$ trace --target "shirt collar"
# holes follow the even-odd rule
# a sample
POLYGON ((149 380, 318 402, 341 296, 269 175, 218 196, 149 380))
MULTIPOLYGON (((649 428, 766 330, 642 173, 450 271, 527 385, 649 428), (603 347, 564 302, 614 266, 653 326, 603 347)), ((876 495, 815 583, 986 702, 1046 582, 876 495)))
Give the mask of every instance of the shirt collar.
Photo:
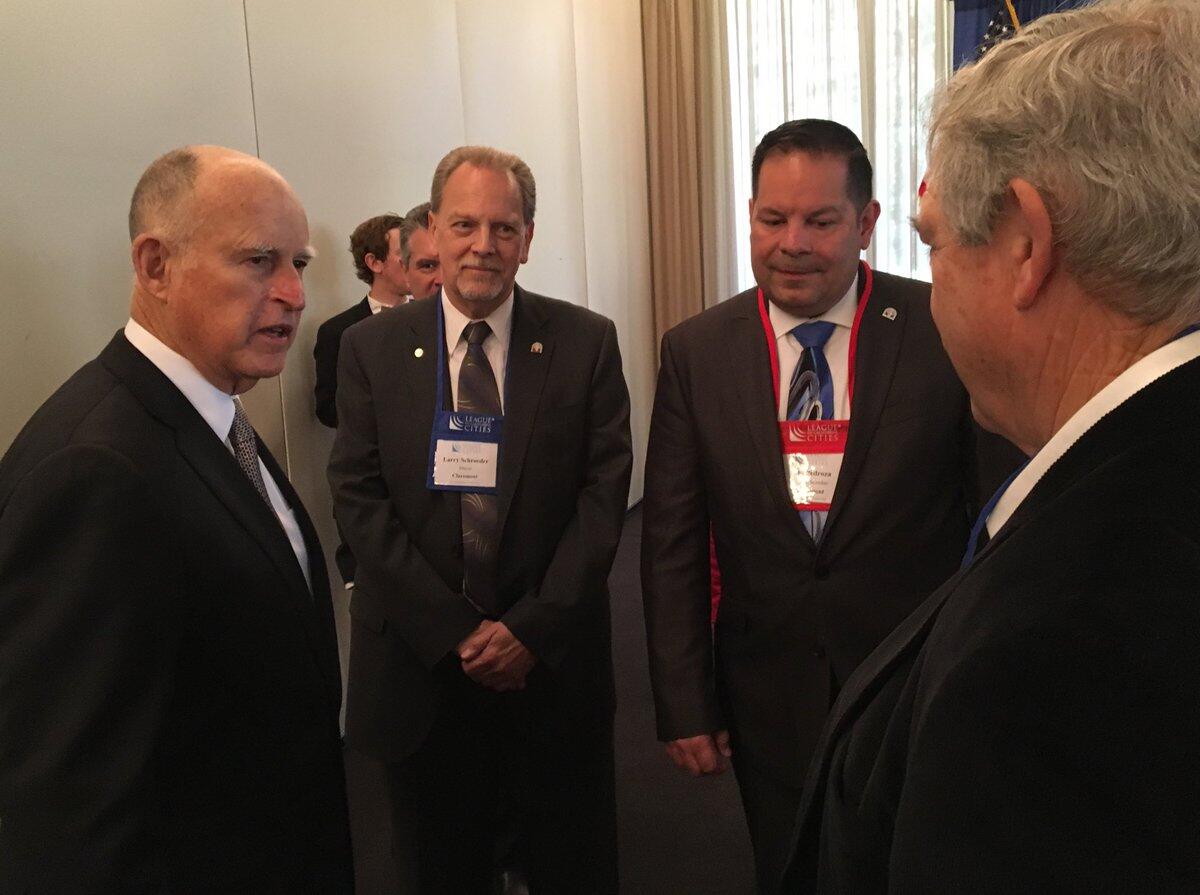
POLYGON ((797 316, 779 307, 772 302, 767 301, 770 320, 777 342, 788 335, 796 326, 813 321, 827 321, 848 329, 852 328, 857 310, 858 286, 859 275, 856 274, 845 294, 834 305, 821 315, 809 318, 797 316))
POLYGON ((233 398, 209 382, 190 361, 167 346, 159 339, 131 318, 125 326, 124 333, 129 342, 163 373, 189 401, 222 442, 226 441, 233 421, 235 410, 233 398))
MULTIPOLYGON (((439 295, 444 314, 446 343, 447 352, 452 353, 462 336, 463 331, 472 320, 455 308, 449 300, 443 288, 439 295)), ((513 305, 513 293, 511 292, 503 303, 483 320, 488 323, 502 351, 506 356, 511 333, 511 321, 513 305)))
MULTIPOLYGON (((389 309, 391 306, 385 304, 380 302, 368 293, 366 297, 371 311, 372 315, 380 313, 383 310, 389 309)), ((412 300, 412 295, 405 295, 398 300, 396 307, 405 304, 412 300)))
POLYGON ((1147 355, 1124 371, 1082 406, 1050 439, 1006 489, 986 521, 989 537, 997 533, 1054 463, 1102 418, 1147 386, 1178 367, 1200 356, 1200 332, 1195 332, 1170 342, 1147 355))

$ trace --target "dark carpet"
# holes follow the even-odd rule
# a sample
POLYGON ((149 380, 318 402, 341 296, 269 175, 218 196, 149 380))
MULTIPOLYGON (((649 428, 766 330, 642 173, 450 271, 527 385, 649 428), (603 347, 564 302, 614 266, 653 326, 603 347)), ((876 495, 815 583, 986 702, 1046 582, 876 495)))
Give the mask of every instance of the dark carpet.
MULTIPOLYGON (((627 895, 748 895, 753 892, 753 861, 736 785, 731 769, 718 777, 694 778, 674 768, 656 740, 639 577, 639 562, 642 516, 639 508, 629 514, 610 578, 617 705, 615 733, 621 893, 627 895)), ((396 879, 390 855, 391 832, 382 767, 372 759, 349 751, 346 757, 356 869, 360 895, 389 894, 405 889, 396 879)))
POLYGON ((629 514, 610 578, 617 699, 617 711, 615 727, 621 892, 630 895, 687 893, 691 895, 742 895, 753 892, 753 865, 748 836, 732 769, 717 777, 693 778, 673 767, 655 736, 653 703, 650 690, 639 571, 642 515, 638 507, 629 514))

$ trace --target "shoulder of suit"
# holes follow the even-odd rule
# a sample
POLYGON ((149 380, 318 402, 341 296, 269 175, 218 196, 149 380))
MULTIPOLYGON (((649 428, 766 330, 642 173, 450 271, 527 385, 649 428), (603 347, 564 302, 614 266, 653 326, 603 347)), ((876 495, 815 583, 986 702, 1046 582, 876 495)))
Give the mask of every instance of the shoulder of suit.
POLYGON ((549 320, 569 328, 587 327, 602 331, 613 322, 608 317, 585 307, 563 300, 535 293, 522 289, 520 298, 530 312, 539 313, 549 320))
POLYGON ((929 283, 922 281, 890 274, 882 271, 873 270, 873 293, 875 297, 884 297, 898 301, 903 301, 928 306, 931 288, 929 283))
POLYGON ((0 462, 0 477, 6 489, 41 462, 64 451, 90 450, 109 451, 123 456, 136 466, 151 463, 173 442, 170 432, 155 419, 125 383, 102 364, 99 359, 94 359, 79 369, 42 404, 22 429, 0 462))
POLYGON ((363 318, 362 299, 351 306, 326 319, 318 328, 318 333, 334 331, 344 329, 363 318))
POLYGON ((435 299, 428 300, 411 302, 386 309, 376 314, 371 314, 349 325, 345 331, 345 338, 358 344, 390 338, 390 334, 408 332, 415 323, 432 322, 436 314, 435 299))
POLYGON ((723 337, 727 335, 730 322, 736 318, 758 316, 757 301, 758 287, 755 286, 698 313, 677 324, 667 332, 665 338, 673 341, 712 336, 723 337))

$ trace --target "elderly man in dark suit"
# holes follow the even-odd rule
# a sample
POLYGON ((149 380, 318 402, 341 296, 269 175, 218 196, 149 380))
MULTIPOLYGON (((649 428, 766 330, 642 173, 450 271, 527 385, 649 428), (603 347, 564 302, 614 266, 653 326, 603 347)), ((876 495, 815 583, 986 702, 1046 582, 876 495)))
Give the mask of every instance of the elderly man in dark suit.
POLYGON ((330 595, 320 543, 297 495, 250 425, 235 396, 282 370, 304 306, 303 271, 311 256, 305 212, 283 178, 258 159, 219 147, 194 147, 170 152, 152 164, 137 186, 129 214, 134 283, 129 324, 40 408, 0 463, 0 890, 7 892, 349 892, 353 888, 338 719, 340 691, 330 595))
POLYGON ((607 579, 625 513, 631 463, 628 399, 613 322, 585 309, 525 291, 514 283, 533 236, 535 189, 530 169, 516 157, 487 147, 462 147, 449 153, 434 172, 431 225, 445 279, 441 296, 381 315, 350 329, 343 340, 339 373, 339 426, 329 470, 338 521, 360 564, 354 593, 346 736, 351 746, 388 764, 398 855, 406 860, 406 892, 489 892, 498 831, 516 829, 515 862, 534 892, 613 892, 617 886, 612 725, 614 708, 607 579))
POLYGON ((831 702, 854 668, 915 606, 955 570, 966 540, 976 482, 975 441, 965 392, 942 349, 929 315, 929 285, 871 270, 858 256, 870 243, 880 206, 872 198, 871 165, 856 135, 835 122, 810 119, 785 123, 764 137, 753 156, 750 254, 758 286, 683 323, 665 334, 646 465, 642 575, 658 733, 675 763, 692 774, 720 773, 731 756, 748 820, 760 890, 772 891, 786 856, 806 765, 831 702), (710 531, 721 576, 722 595, 713 638, 709 605, 710 531))
POLYGON ((1017 443, 1032 458, 983 511, 962 570, 926 601, 852 676, 832 712, 805 793, 787 892, 1200 892, 1200 664, 1200 473, 1197 465, 1200 340, 1200 5, 1188 1, 1107 2, 1038 20, 955 77, 934 104, 927 185, 916 224, 932 255, 934 319, 981 423, 1017 443))

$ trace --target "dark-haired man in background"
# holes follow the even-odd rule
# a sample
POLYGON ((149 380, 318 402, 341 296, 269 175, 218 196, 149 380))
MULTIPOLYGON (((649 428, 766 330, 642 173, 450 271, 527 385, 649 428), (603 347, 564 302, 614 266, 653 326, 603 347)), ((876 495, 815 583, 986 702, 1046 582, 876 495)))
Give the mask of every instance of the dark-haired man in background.
POLYGON ((764 137, 754 154, 750 210, 752 264, 758 286, 681 324, 664 336, 646 468, 642 578, 659 736, 675 764, 695 775, 720 773, 731 756, 746 810, 760 887, 767 890, 782 870, 808 759, 833 699, 851 671, 915 606, 953 572, 961 558, 976 493, 974 436, 967 398, 930 321, 929 285, 870 270, 858 257, 870 243, 879 212, 866 153, 855 134, 835 122, 809 119, 786 123, 764 137), (710 525, 724 590, 714 635, 710 628, 709 559, 710 525), (804 450, 784 452, 787 443, 804 444, 804 450))
MULTIPOLYGON (((405 219, 392 212, 370 218, 356 227, 350 238, 350 251, 354 261, 356 276, 370 286, 368 294, 358 303, 326 320, 318 329, 313 351, 316 368, 316 378, 314 390, 316 415, 325 426, 336 428, 338 423, 336 405, 338 355, 342 334, 351 326, 383 310, 411 300, 401 252, 400 228, 405 219)), ((335 552, 335 563, 347 589, 353 587, 356 566, 353 554, 341 539, 335 552)))
POLYGON ((369 292, 361 301, 325 321, 319 328, 314 348, 314 358, 316 362, 315 406, 318 419, 329 428, 337 428, 336 392, 337 388, 337 360, 342 333, 350 326, 384 309, 410 301, 410 294, 401 254, 400 231, 404 218, 392 212, 367 219, 356 227, 350 238, 350 250, 353 257, 357 277, 369 285, 369 292))

